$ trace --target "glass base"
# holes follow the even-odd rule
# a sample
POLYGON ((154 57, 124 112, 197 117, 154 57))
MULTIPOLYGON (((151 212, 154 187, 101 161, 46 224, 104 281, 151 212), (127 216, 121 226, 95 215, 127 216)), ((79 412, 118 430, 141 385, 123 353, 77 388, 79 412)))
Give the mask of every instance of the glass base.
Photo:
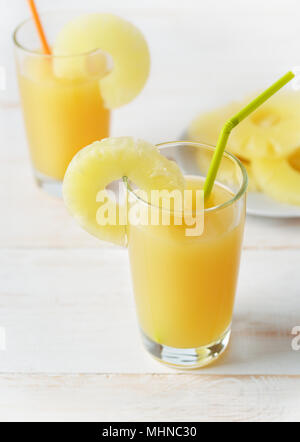
POLYGON ((175 367, 173 368, 188 369, 194 369, 206 366, 217 360, 226 349, 229 343, 231 333, 231 329, 230 327, 218 341, 202 347, 194 348, 174 348, 159 344, 153 341, 142 332, 143 343, 146 349, 150 354, 153 357, 160 362, 175 367))
POLYGON ((35 170, 34 169, 34 174, 36 182, 38 186, 39 187, 52 196, 59 197, 57 198, 62 198, 62 181, 59 181, 47 176, 46 176, 35 170))

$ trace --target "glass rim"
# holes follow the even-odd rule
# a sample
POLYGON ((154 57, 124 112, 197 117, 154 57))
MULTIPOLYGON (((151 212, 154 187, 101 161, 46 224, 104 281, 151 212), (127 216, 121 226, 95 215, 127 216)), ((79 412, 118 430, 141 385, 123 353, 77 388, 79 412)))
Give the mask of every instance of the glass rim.
MULTIPOLYGON (((48 58, 55 58, 64 59, 80 57, 85 57, 91 55, 96 54, 100 52, 107 57, 110 55, 103 51, 99 48, 94 49, 90 51, 69 55, 61 55, 47 54, 40 52, 37 50, 30 49, 24 46, 20 41, 18 37, 18 33, 26 24, 30 23, 34 23, 33 18, 29 17, 17 25, 13 32, 12 37, 15 46, 28 54, 48 58)), ((46 16, 58 14, 58 11, 54 11, 52 12, 44 13, 40 14, 41 17, 46 16)), ((61 11, 60 14, 66 13, 67 11, 61 11)), ((70 12, 76 12, 74 11, 68 11, 70 12)))
MULTIPOLYGON (((242 163, 236 156, 225 150, 224 156, 230 159, 238 165, 242 173, 242 182, 240 187, 238 191, 234 193, 234 197, 230 199, 219 205, 208 208, 204 208, 201 212, 208 213, 215 212, 230 206, 243 197, 247 189, 248 183, 248 175, 245 167, 242 163)), ((199 142, 179 140, 179 141, 164 142, 155 145, 160 150, 162 150, 173 145, 185 145, 197 147, 202 147, 211 152, 215 152, 215 147, 211 145, 199 142)), ((163 209, 152 205, 147 201, 143 199, 138 195, 135 192, 130 185, 128 181, 127 177, 123 177, 123 181, 129 193, 137 200, 141 202, 149 207, 152 207, 161 211, 166 211, 172 214, 178 213, 175 211, 163 209)))

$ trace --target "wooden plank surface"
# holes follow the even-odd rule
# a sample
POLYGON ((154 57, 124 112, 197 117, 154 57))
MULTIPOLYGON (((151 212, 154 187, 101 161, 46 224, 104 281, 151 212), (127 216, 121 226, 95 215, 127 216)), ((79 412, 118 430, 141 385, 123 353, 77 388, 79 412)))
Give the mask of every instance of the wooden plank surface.
POLYGON ((24 375, 0 375, 0 421, 20 420, 25 421, 52 421, 116 421, 156 421, 239 422, 284 421, 282 422, 300 421, 300 377, 212 376, 178 375, 76 375, 70 376, 24 375))
MULTIPOLYGON (((173 369, 162 366, 148 357, 142 350, 138 336, 126 251, 112 248, 94 249, 32 249, 18 250, 0 249, 0 325, 6 327, 7 350, 0 355, 0 372, 65 373, 174 373, 173 369)), ((292 329, 300 324, 299 309, 299 296, 300 276, 299 272, 300 250, 249 250, 244 252, 239 285, 231 346, 220 362, 198 373, 235 374, 300 374, 300 353, 292 350, 292 329)))

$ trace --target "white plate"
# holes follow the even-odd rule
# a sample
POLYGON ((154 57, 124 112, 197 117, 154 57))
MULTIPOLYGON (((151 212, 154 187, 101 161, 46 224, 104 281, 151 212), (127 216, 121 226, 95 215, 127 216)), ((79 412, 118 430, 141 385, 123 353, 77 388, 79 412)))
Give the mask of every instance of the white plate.
POLYGON ((247 199, 247 213, 250 215, 265 217, 278 218, 296 218, 300 217, 300 207, 286 204, 280 203, 274 200, 262 193, 252 192, 248 192, 247 199))

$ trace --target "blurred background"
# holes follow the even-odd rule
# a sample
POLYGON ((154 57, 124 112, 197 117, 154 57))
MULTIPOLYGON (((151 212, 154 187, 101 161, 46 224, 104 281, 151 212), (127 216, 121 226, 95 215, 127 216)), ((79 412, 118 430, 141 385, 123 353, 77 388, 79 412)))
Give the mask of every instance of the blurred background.
MULTIPOLYGON (((143 31, 149 43, 152 57, 152 70, 149 82, 141 95, 130 105, 114 112, 112 135, 134 134, 156 142, 177 138, 185 129, 191 120, 198 112, 246 95, 264 87, 286 71, 300 64, 299 37, 299 24, 300 4, 298 0, 229 0, 225 2, 221 0, 150 0, 84 0, 39 0, 38 5, 41 12, 45 11, 72 9, 88 11, 110 11, 130 20, 143 31), (143 112, 136 111, 142 108, 143 112)), ((18 95, 15 74, 12 43, 12 33, 17 24, 29 16, 26 0, 0 0, 0 65, 6 69, 6 89, 0 91, 0 106, 14 106, 18 101, 18 95)))

